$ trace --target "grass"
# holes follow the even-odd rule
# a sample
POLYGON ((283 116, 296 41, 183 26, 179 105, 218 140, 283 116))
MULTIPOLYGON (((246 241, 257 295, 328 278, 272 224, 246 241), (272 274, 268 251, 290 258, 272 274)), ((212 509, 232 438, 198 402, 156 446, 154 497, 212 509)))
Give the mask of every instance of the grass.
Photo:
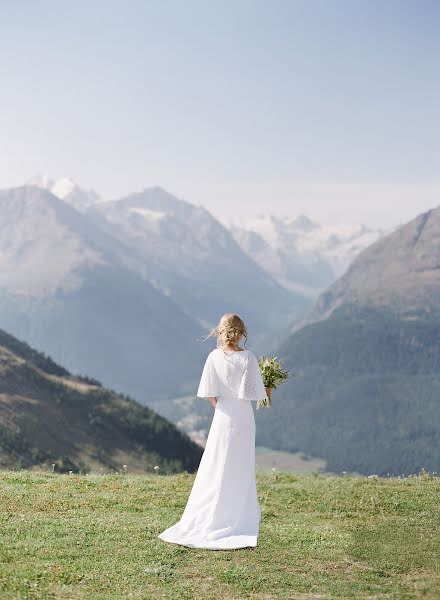
POLYGON ((229 600, 247 598, 262 600, 283 599, 438 599, 440 595, 439 535, 440 531, 440 478, 424 474, 415 477, 389 479, 277 473, 258 474, 258 487, 262 516, 258 548, 227 551, 189 549, 165 543, 157 538, 158 533, 179 519, 193 482, 193 476, 185 474, 164 476, 98 475, 64 475, 22 471, 0 471, 0 599, 100 599, 104 600, 147 599, 229 600))

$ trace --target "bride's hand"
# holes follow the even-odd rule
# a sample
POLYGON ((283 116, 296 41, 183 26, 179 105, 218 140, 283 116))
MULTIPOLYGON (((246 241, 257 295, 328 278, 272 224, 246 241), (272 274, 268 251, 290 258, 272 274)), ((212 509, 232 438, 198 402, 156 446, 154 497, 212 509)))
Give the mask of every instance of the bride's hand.
POLYGON ((209 400, 211 404, 215 409, 217 402, 217 398, 215 397, 210 397, 209 400))
POLYGON ((266 387, 265 389, 266 391, 267 397, 270 397, 271 393, 271 389, 270 387, 266 387))

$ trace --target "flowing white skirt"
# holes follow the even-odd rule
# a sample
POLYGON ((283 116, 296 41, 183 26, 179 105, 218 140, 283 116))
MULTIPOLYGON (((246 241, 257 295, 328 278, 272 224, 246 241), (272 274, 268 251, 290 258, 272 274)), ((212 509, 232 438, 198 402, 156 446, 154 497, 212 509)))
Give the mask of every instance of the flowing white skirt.
POLYGON ((187 504, 179 522, 162 532, 158 537, 164 541, 194 548, 204 548, 214 550, 232 549, 257 546, 261 513, 257 495, 255 471, 255 420, 251 403, 234 397, 226 398, 219 397, 205 448, 187 504))

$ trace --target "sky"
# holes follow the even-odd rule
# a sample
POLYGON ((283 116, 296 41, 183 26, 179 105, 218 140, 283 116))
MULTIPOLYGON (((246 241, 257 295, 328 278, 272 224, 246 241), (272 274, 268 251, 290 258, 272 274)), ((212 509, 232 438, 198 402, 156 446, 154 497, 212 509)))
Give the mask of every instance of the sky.
POLYGON ((37 173, 47 173, 55 178, 69 176, 109 200, 156 184, 192 203, 204 206, 217 215, 245 217, 267 212, 290 216, 303 213, 322 223, 361 223, 386 229, 440 204, 440 3, 435 0, 82 0, 0 0, 0 188, 18 186, 37 173))

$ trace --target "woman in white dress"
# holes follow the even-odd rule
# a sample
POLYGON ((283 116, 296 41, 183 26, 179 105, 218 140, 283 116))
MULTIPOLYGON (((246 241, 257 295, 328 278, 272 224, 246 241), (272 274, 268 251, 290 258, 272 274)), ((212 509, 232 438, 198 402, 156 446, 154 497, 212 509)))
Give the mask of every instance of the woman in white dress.
POLYGON ((265 398, 271 391, 264 386, 255 355, 239 345, 242 338, 247 336, 246 328, 241 318, 229 312, 222 317, 217 327, 208 334, 217 336, 217 347, 207 357, 196 396, 208 398, 215 409, 205 448, 189 498, 179 522, 162 532, 158 537, 164 541, 189 547, 216 550, 256 547, 261 514, 257 494, 255 472, 255 419, 251 402, 265 398))

